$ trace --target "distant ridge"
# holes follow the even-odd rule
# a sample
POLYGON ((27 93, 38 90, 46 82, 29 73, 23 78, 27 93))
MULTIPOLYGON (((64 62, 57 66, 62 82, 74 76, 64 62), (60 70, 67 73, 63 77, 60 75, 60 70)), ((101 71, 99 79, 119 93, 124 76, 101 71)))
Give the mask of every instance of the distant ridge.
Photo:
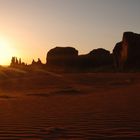
POLYGON ((46 56, 46 64, 43 64, 40 59, 38 57, 38 61, 34 61, 34 59, 33 58, 32 64, 28 65, 26 63, 22 62, 21 63, 21 58, 17 60, 17 57, 12 57, 10 66, 12 67, 21 68, 29 68, 27 67, 34 68, 51 68, 51 70, 55 70, 64 69, 70 71, 75 69, 76 70, 80 71, 84 70, 89 71, 89 70, 103 67, 104 68, 105 66, 108 70, 112 69, 113 70, 115 69, 120 71, 130 69, 140 69, 140 34, 135 33, 131 32, 124 32, 123 34, 122 41, 117 43, 113 49, 113 53, 110 53, 110 51, 103 49, 105 48, 100 48, 94 49, 87 54, 82 55, 78 55, 78 50, 73 47, 58 47, 58 46, 49 50, 46 56))

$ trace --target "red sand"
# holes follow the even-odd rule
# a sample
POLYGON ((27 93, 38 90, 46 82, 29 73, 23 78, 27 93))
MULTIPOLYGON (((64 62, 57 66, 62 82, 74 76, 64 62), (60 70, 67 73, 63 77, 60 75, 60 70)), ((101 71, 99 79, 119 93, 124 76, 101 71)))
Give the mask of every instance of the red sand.
POLYGON ((128 139, 140 139, 140 93, 140 73, 91 73, 59 74, 47 73, 45 74, 38 74, 19 76, 15 78, 11 77, 7 79, 1 79, 0 82, 1 87, 0 98, 0 139, 5 139, 9 138, 18 139, 70 139, 74 140, 85 139, 121 139, 119 138, 128 139))

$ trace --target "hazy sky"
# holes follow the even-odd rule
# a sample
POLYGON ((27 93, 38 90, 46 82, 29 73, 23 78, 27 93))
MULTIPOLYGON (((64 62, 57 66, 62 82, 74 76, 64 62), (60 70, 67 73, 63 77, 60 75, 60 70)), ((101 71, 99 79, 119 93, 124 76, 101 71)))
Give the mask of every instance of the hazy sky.
MULTIPOLYGON (((25 61, 30 63, 33 58, 37 59, 39 56, 43 62, 45 62, 46 56, 47 51, 52 48, 56 46, 72 46, 79 50, 79 53, 82 54, 87 53, 93 49, 101 47, 112 51, 113 48, 116 42, 120 41, 122 37, 122 33, 125 31, 131 31, 135 32, 140 33, 140 0, 0 0, 0 37, 6 39, 10 46, 13 50, 8 55, 14 55, 19 56, 25 61)), ((4 63, 1 59, 0 63, 4 63)), ((3 52, 0 52, 0 56, 3 52)))

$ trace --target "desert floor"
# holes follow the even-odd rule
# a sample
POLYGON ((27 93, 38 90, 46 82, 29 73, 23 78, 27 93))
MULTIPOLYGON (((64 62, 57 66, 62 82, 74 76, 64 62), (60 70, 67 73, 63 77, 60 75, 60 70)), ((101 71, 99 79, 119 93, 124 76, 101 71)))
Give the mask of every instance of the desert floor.
POLYGON ((30 140, 28 139, 36 140, 40 139, 57 140, 78 140, 105 139, 109 140, 111 139, 115 140, 124 139, 140 139, 140 73, 72 73, 58 74, 46 71, 37 70, 31 73, 27 73, 24 71, 12 71, 11 72, 3 71, 0 74, 0 139, 19 139, 30 140))

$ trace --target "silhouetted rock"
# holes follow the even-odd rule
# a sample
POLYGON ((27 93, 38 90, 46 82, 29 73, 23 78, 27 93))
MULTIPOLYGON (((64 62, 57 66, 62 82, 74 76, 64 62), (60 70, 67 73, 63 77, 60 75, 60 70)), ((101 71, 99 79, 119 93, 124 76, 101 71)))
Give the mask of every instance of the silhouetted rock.
POLYGON ((105 57, 110 55, 110 52, 109 51, 102 48, 97 48, 99 49, 95 49, 90 52, 89 51, 89 55, 100 57, 103 57, 101 56, 105 57))
POLYGON ((79 70, 87 70, 93 68, 105 66, 112 65, 113 61, 112 55, 111 55, 109 51, 106 50, 101 48, 92 50, 90 53, 83 55, 79 55, 78 57, 78 52, 75 48, 69 47, 57 47, 55 48, 50 50, 47 55, 47 65, 50 66, 56 66, 60 68, 68 68, 68 70, 76 69, 79 70))
POLYGON ((122 44, 122 42, 118 42, 115 46, 113 50, 113 54, 114 64, 115 68, 119 68, 122 67, 121 58, 122 44))
POLYGON ((24 68, 22 67, 26 66, 24 62, 21 61, 21 58, 19 58, 19 61, 17 57, 12 57, 10 66, 13 67, 24 68))
POLYGON ((21 59, 20 57, 19 59, 19 65, 21 65, 22 64, 21 59))
POLYGON ((42 63, 39 57, 38 60, 39 61, 35 61, 34 58, 31 65, 33 67, 42 67, 43 64, 42 63))
POLYGON ((140 67, 140 60, 139 62, 140 58, 140 34, 138 34, 131 32, 126 32, 123 34, 123 38, 121 43, 115 46, 114 51, 113 49, 113 53, 115 60, 115 64, 116 62, 119 64, 115 65, 119 68, 129 68, 140 67), (117 58, 116 56, 117 53, 117 58))
POLYGON ((42 63, 39 57, 37 63, 38 65, 42 65, 42 63))
POLYGON ((31 65, 34 65, 36 63, 34 59, 33 60, 31 65))
POLYGON ((122 63, 127 66, 129 67, 133 66, 138 67, 140 67, 140 60, 139 62, 140 58, 140 34, 138 34, 130 32, 125 32, 123 36, 122 52, 122 63))
POLYGON ((18 65, 18 61, 17 57, 12 57, 10 66, 15 67, 18 65))
POLYGON ((14 66, 16 63, 16 57, 12 57, 10 66, 14 66))
POLYGON ((56 47, 52 49, 47 53, 47 64, 50 66, 57 66, 68 67, 74 65, 75 61, 78 56, 78 52, 75 48, 71 47, 56 47))
POLYGON ((93 65, 91 66, 96 67, 103 66, 112 65, 113 59, 112 61, 112 56, 109 51, 102 48, 97 48, 99 49, 95 49, 91 51, 88 55, 88 56, 90 59, 90 61, 89 62, 93 65))

